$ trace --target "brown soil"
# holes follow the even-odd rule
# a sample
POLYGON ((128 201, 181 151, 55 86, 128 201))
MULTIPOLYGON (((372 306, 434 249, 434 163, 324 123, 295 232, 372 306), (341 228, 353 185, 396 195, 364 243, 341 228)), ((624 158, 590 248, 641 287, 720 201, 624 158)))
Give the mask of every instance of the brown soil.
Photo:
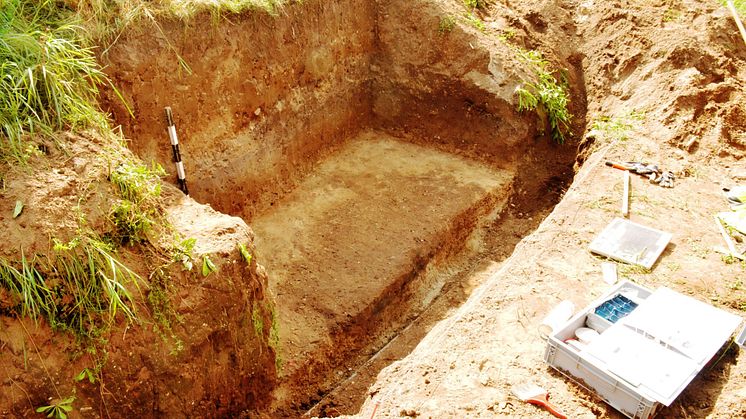
MULTIPOLYGON (((528 72, 505 44, 457 26, 449 35, 436 31, 443 11, 438 3, 364 2, 343 3, 318 1, 290 8, 282 19, 266 17, 235 18, 235 26, 215 26, 211 20, 198 18, 184 29, 182 22, 165 22, 163 28, 170 44, 142 28, 124 37, 103 57, 113 78, 121 82, 123 94, 136 104, 136 120, 129 120, 116 101, 110 102, 139 156, 169 165, 170 151, 164 136, 161 115, 166 104, 174 109, 193 196, 223 211, 244 217, 259 233, 258 255, 267 267, 280 318, 280 384, 274 392, 275 414, 294 416, 304 412, 395 336, 466 269, 465 260, 478 263, 485 236, 492 243, 487 251, 509 254, 516 241, 491 238, 479 226, 487 226, 507 200, 522 201, 520 214, 526 218, 554 202, 571 173, 575 147, 558 147, 537 134, 537 118, 515 112, 513 91, 528 72), (173 61, 173 49, 188 61, 193 72, 182 76, 160 70, 173 61), (483 177, 499 183, 474 195, 484 180, 468 187, 459 185, 483 177), (399 138, 398 146, 376 148, 375 136, 399 138), (211 46, 209 54, 192 40, 197 36, 211 46), (366 150, 366 157, 351 152, 356 146, 366 150), (371 127, 376 134, 358 135, 371 127), (392 167, 407 163, 406 171, 392 167), (153 74, 134 79, 132 74, 153 74), (227 90, 244 92, 226 96, 227 90)), ((584 114, 582 83, 574 83, 573 113, 584 114)), ((573 82, 582 78, 565 54, 556 58, 573 82)), ((516 234, 521 237, 531 230, 520 226, 516 234)), ((443 310, 464 300, 464 293, 443 310)))
MULTIPOLYGON (((0 311, 0 366, 1 370, 0 414, 5 417, 32 417, 36 408, 49 404, 49 400, 76 395, 76 412, 85 417, 132 416, 179 416, 187 406, 196 415, 228 415, 265 406, 275 381, 274 354, 267 344, 271 321, 271 301, 266 297, 267 277, 258 266, 242 264, 235 244, 242 243, 253 251, 253 234, 242 220, 215 211, 186 197, 170 185, 164 185, 162 204, 171 230, 165 235, 160 227, 156 228, 152 245, 144 248, 124 247, 116 256, 144 278, 138 289, 131 283, 126 284, 135 298, 134 307, 140 320, 136 323, 125 323, 121 317, 101 339, 79 344, 70 332, 54 331, 45 320, 18 319, 2 305, 0 311), (174 239, 172 235, 195 238, 194 258, 209 255, 219 270, 206 278, 194 272, 182 272, 179 265, 168 267, 168 251, 174 239), (168 331, 146 300, 158 292, 171 308, 161 313, 171 325, 168 331), (165 291, 158 290, 152 281, 157 269, 163 269, 168 278, 165 291), (86 368, 96 372, 96 382, 76 382, 72 379, 86 368), (254 316, 267 326, 257 334, 251 326, 254 316)), ((125 149, 92 133, 88 136, 68 136, 64 151, 49 143, 47 148, 49 155, 34 157, 27 168, 6 174, 6 184, 2 198, 3 206, 10 209, 17 198, 24 202, 24 211, 16 220, 3 210, 3 235, 9 239, 3 248, 4 257, 13 260, 49 252, 52 238, 68 241, 77 234, 79 225, 88 226, 102 234, 107 231, 108 210, 118 197, 107 178, 109 171, 130 154, 125 149)))
MULTIPOLYGON (((302 386, 304 394, 316 386, 323 395, 338 379, 337 374, 346 374, 355 366, 350 357, 365 347, 367 353, 376 351, 392 333, 407 324, 410 317, 429 305, 444 285, 422 275, 458 250, 480 220, 492 212, 499 212, 506 203, 513 174, 508 171, 497 172, 449 154, 394 140, 381 133, 368 133, 356 138, 337 153, 324 161, 289 195, 270 210, 256 216, 252 224, 258 238, 257 246, 271 276, 270 286, 278 299, 281 357, 287 362, 281 374, 293 387, 302 386), (330 381, 323 378, 329 365, 340 365, 330 381)), ((280 405, 300 398, 291 390, 285 390, 292 393, 277 401, 280 405)))
MULTIPOLYGON (((510 385, 532 379, 550 390, 553 400, 571 417, 621 417, 613 409, 546 366, 536 324, 559 300, 570 299, 580 308, 607 287, 600 279, 600 260, 589 253, 586 246, 616 214, 621 189, 619 172, 604 167, 604 160, 648 160, 677 173, 677 187, 667 190, 634 178, 631 220, 670 230, 675 238, 651 273, 621 267, 621 276, 650 287, 665 285, 744 316, 744 264, 726 264, 710 247, 721 242, 711 216, 725 207, 719 188, 746 179, 742 162, 746 152, 746 51, 727 12, 715 2, 676 0, 618 2, 497 0, 475 14, 486 24, 483 31, 469 23, 461 0, 311 0, 287 6, 278 18, 253 13, 216 20, 202 14, 187 22, 161 19, 158 30, 146 21, 130 28, 100 58, 134 111, 132 119, 109 91, 104 99, 138 157, 170 167, 170 149, 162 116, 165 105, 174 109, 193 200, 166 186, 163 203, 168 221, 182 237, 197 238, 196 256, 211 255, 221 270, 206 278, 174 269, 169 299, 176 311, 173 336, 158 336, 149 312, 143 325, 118 325, 109 337, 102 383, 77 385, 70 379, 97 358, 73 353, 74 343, 42 323, 21 322, 0 309, 0 370, 0 414, 27 417, 57 390, 77 393, 76 412, 84 416, 293 417, 311 415, 458 417, 549 415, 510 396, 510 385), (546 121, 516 110, 515 89, 531 74, 512 46, 540 50, 555 67, 567 69, 574 123, 569 143, 557 146, 542 132, 546 121), (627 116, 631 111, 644 112, 624 139, 592 126, 602 116, 627 116), (247 243, 255 259, 249 267, 239 261, 236 243, 247 243), (270 346, 272 315, 279 321, 279 349, 270 346), (452 31, 437 30, 447 15, 458 20, 452 31), (188 63, 191 73, 178 66, 176 53, 188 63)), ((22 198, 28 207, 16 221, 3 212, 3 235, 14 243, 0 247, 3 256, 45 251, 50 237, 68 238, 74 233, 78 214, 70 209, 84 198, 83 210, 93 228, 103 228, 113 195, 104 162, 129 151, 86 136, 72 138, 67 160, 57 148, 33 161, 32 173, 10 173, 0 202, 6 209, 22 198)), ((742 354, 732 350, 661 414, 665 417, 744 417, 746 369, 742 354)), ((146 275, 157 266, 172 237, 161 237, 152 251, 123 251, 123 258, 146 275)))
MULTIPOLYGON (((550 390, 552 400, 570 417, 623 417, 619 413, 542 362, 546 343, 538 336, 537 325, 550 308, 561 300, 570 299, 580 308, 608 288, 601 280, 600 260, 588 252, 587 245, 620 210, 621 174, 604 166, 604 161, 650 160, 677 173, 678 182, 674 190, 663 189, 638 178, 633 179, 632 220, 670 231, 675 238, 651 273, 621 267, 621 276, 652 288, 665 285, 743 316, 746 295, 742 283, 744 264, 727 264, 711 248, 722 243, 712 219, 714 213, 727 208, 719 188, 744 181, 742 124, 733 122, 732 115, 743 113, 746 50, 728 14, 714 2, 638 2, 616 3, 564 1, 536 4, 511 0, 509 9, 502 5, 492 5, 489 15, 498 21, 508 16, 509 25, 521 36, 526 29, 548 45, 570 33, 567 28, 577 24, 575 48, 583 52, 589 120, 605 115, 624 115, 633 110, 646 112, 625 141, 614 140, 598 132, 588 133, 583 142, 581 161, 585 161, 568 192, 536 231, 521 242, 510 258, 501 264, 489 264, 489 272, 474 275, 487 278, 458 311, 435 326, 410 355, 380 372, 357 416, 396 417, 552 417, 548 413, 521 402, 511 395, 510 386, 532 380, 550 390), (676 19, 664 19, 671 13, 676 19)), ((743 353, 732 349, 718 364, 705 370, 672 405, 661 410, 660 417, 745 417, 746 386, 743 353)))

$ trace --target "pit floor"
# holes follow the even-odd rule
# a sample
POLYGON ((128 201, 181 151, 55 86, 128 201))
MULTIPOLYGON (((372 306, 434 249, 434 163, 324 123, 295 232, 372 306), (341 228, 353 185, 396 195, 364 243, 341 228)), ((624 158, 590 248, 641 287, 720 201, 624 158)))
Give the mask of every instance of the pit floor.
POLYGON ((281 357, 285 362, 281 376, 289 376, 316 351, 334 344, 334 328, 380 301, 387 288, 397 278, 416 268, 419 259, 441 245, 457 220, 490 195, 504 198, 493 200, 492 205, 503 205, 511 187, 513 172, 499 171, 454 155, 403 142, 377 132, 367 132, 350 141, 339 151, 323 161, 283 200, 255 218, 251 225, 256 235, 257 252, 269 275, 270 288, 275 295, 279 320, 281 357))

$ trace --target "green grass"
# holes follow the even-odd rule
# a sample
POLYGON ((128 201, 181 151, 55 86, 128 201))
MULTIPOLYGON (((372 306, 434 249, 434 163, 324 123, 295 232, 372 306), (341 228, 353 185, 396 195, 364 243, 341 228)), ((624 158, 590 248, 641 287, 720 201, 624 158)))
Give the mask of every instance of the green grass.
POLYGON ((78 0, 74 10, 84 24, 85 30, 89 37, 98 41, 110 43, 115 43, 118 39, 131 24, 144 21, 153 23, 157 31, 164 35, 157 21, 159 16, 168 17, 174 16, 184 20, 189 20, 199 13, 206 12, 211 14, 216 22, 227 15, 255 11, 264 12, 276 17, 282 12, 283 6, 293 0, 225 0, 205 1, 183 0, 150 1, 144 0, 116 1, 106 0, 78 0))
POLYGON ((237 247, 242 258, 247 264, 249 267, 251 264, 252 256, 244 244, 239 242, 238 244, 237 242, 237 247))
POLYGON ((666 22, 671 22, 676 21, 680 19, 682 15, 682 11, 681 10, 669 7, 664 13, 663 17, 663 21, 666 22))
POLYGON ((126 161, 116 168, 109 176, 112 183, 116 188, 122 199, 113 205, 110 211, 109 217, 115 228, 110 237, 114 241, 121 244, 128 244, 141 243, 147 239, 147 234, 160 215, 157 205, 157 199, 160 195, 161 189, 159 178, 165 174, 164 170, 157 164, 150 168, 142 164, 126 161))
POLYGON ((132 305, 133 297, 125 285, 130 283, 139 289, 140 277, 121 262, 114 257, 115 250, 113 246, 102 241, 84 237, 65 244, 57 241, 54 247, 55 254, 50 263, 47 281, 56 284, 57 301, 56 312, 51 322, 53 326, 61 326, 66 329, 71 329, 78 336, 95 337, 96 333, 112 324, 120 312, 129 322, 137 319, 132 305))
MULTIPOLYGON (((735 7, 738 12, 742 17, 746 16, 746 0, 734 0, 733 2, 735 7)), ((724 0, 719 0, 719 1, 721 5, 726 6, 728 1, 724 0)))
POLYGON ((80 338, 95 338, 121 314, 130 322, 136 318, 132 302, 132 295, 125 285, 132 284, 139 288, 140 277, 115 258, 113 247, 101 241, 83 237, 77 237, 66 244, 54 239, 53 253, 49 256, 22 257, 17 264, 0 258, 0 285, 8 295, 0 304, 0 310, 32 318, 45 317, 54 329, 71 331, 80 338))
POLYGON ((54 312, 54 304, 50 289, 46 286, 39 262, 36 258, 28 259, 23 253, 19 264, 12 263, 4 259, 0 259, 0 284, 5 290, 5 298, 0 300, 0 309, 15 312, 21 315, 36 318, 41 315, 47 315, 54 312))
POLYGON ((542 121, 545 116, 549 123, 552 137, 556 142, 561 144, 565 142, 567 133, 570 129, 572 115, 569 111, 568 106, 570 101, 567 81, 564 73, 560 72, 562 82, 558 81, 554 75, 555 71, 539 51, 532 50, 528 51, 517 48, 519 59, 529 65, 534 73, 535 81, 523 81, 516 91, 519 100, 518 111, 536 111, 542 121))
POLYGON ((59 130, 96 126, 103 127, 107 125, 106 118, 98 109, 95 99, 98 93, 98 84, 108 81, 96 60, 92 49, 86 47, 80 29, 79 22, 74 14, 60 7, 52 0, 7 0, 1 3, 0 16, 0 152, 4 158, 11 157, 24 163, 29 135, 40 134, 50 135, 59 130))
POLYGON ((160 196, 161 188, 159 178, 166 174, 161 165, 155 164, 149 168, 143 164, 129 161, 126 161, 113 170, 109 176, 112 183, 117 187, 122 198, 138 204, 150 201, 160 196))
POLYGON ((633 110, 617 116, 602 116, 592 122, 591 129, 592 130, 602 134, 605 140, 616 141, 626 141, 634 129, 645 117, 645 113, 633 110))
POLYGON ((475 28, 481 32, 486 32, 486 27, 483 21, 477 16, 470 12, 464 14, 464 18, 467 23, 475 28))
POLYGON ((463 0, 463 4, 468 8, 473 10, 474 9, 484 9, 487 7, 487 3, 489 3, 485 0, 463 0))
POLYGON ((249 11, 263 11, 273 15, 277 15, 281 12, 284 5, 290 1, 286 0, 221 0, 213 2, 197 2, 190 0, 172 0, 166 9, 170 13, 183 18, 188 18, 204 11, 208 11, 214 15, 233 14, 237 14, 249 11))
POLYGON ((440 19, 438 27, 438 32, 441 34, 449 33, 454 29, 457 22, 456 18, 452 15, 446 15, 440 19))

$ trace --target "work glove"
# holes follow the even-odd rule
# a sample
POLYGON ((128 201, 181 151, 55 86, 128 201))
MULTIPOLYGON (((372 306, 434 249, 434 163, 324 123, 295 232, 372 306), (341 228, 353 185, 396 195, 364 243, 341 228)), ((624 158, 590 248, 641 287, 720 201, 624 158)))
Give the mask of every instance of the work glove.
POLYGON ((655 178, 661 173, 657 165, 638 162, 627 162, 623 164, 629 171, 641 175, 645 175, 649 177, 653 174, 655 178))
POLYGON ((674 184, 675 176, 672 171, 667 171, 657 176, 651 178, 651 183, 655 183, 662 187, 669 188, 673 188, 674 184))

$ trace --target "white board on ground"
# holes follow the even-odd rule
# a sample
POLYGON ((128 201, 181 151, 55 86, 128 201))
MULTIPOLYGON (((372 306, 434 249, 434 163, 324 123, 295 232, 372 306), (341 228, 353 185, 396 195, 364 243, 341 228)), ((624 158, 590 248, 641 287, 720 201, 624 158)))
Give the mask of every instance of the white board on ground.
POLYGON ((670 233, 651 228, 620 218, 615 218, 595 239, 590 245, 591 252, 595 253, 620 261, 645 267, 650 270, 673 237, 670 233))

